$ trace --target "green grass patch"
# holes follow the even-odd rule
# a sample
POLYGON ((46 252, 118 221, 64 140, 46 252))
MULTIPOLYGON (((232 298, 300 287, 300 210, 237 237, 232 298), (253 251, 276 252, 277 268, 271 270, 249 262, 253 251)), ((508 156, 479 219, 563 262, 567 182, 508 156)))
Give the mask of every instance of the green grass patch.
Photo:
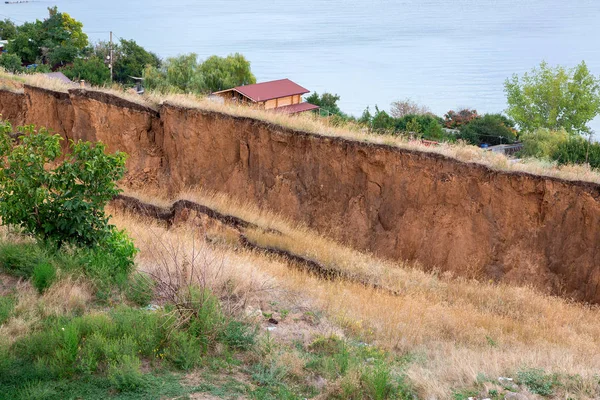
POLYGON ((32 275, 35 268, 40 264, 49 262, 51 258, 44 247, 34 243, 20 243, 0 242, 0 268, 8 274, 19 277, 28 278, 32 275))
POLYGON ((0 296, 0 325, 7 321, 11 316, 16 303, 15 297, 10 295, 8 296, 0 296))
POLYGON ((77 248, 66 246, 59 249, 41 242, 32 242, 26 241, 15 243, 0 241, 0 271, 21 278, 31 278, 32 283, 41 293, 48 289, 57 278, 65 274, 77 277, 84 276, 94 284, 98 300, 108 302, 116 292, 120 293, 119 287, 123 288, 125 296, 133 303, 141 305, 147 305, 152 297, 153 284, 147 279, 141 279, 138 273, 129 278, 131 266, 126 263, 122 255, 114 254, 104 249, 97 249, 77 248))
POLYGON ((42 262, 37 264, 34 268, 32 272, 32 283, 39 293, 42 293, 48 289, 56 279, 57 272, 55 266, 48 262, 42 262))
MULTIPOLYGON (((188 370, 201 365, 204 359, 209 357, 216 344, 232 351, 243 351, 250 350, 254 341, 255 329, 224 315, 211 294, 205 293, 208 305, 205 310, 197 310, 203 316, 183 324, 173 317, 173 313, 165 310, 149 311, 122 305, 106 312, 70 317, 62 316, 49 317, 42 321, 34 332, 19 339, 9 347, 0 348, 0 384, 5 387, 15 396, 23 391, 44 393, 49 390, 47 395, 52 398, 50 382, 78 381, 84 378, 97 378, 104 382, 112 392, 124 393, 144 391, 148 384, 148 374, 143 372, 143 364, 151 369, 188 370)), ((2 308, 10 309, 9 300, 2 300, 8 304, 2 308)))
POLYGON ((146 274, 137 272, 133 274, 129 279, 124 289, 124 293, 128 301, 142 307, 147 306, 152 300, 155 286, 155 282, 146 274))
POLYGON ((517 383, 526 386, 531 393, 537 394, 543 396, 549 396, 553 394, 553 388, 559 384, 557 376, 554 374, 546 374, 544 370, 532 368, 524 369, 517 372, 517 383))

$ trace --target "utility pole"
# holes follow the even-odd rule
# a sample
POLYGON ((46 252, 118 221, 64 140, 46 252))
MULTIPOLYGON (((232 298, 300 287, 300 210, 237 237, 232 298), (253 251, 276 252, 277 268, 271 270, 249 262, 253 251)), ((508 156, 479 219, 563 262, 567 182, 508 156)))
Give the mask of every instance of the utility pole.
POLYGON ((110 31, 110 42, 109 47, 110 53, 109 58, 110 56, 110 67, 109 65, 111 78, 111 84, 113 81, 113 33, 114 32, 110 31))

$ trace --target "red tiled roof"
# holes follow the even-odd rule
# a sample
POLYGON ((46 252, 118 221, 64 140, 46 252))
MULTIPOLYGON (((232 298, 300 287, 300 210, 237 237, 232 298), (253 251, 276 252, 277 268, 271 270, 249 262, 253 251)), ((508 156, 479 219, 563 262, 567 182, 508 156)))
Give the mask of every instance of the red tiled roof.
POLYGON ((270 110, 277 112, 288 114, 292 114, 299 113, 307 111, 319 109, 319 106, 318 106, 306 102, 285 106, 275 108, 270 110))
POLYGON ((310 91, 295 83, 288 79, 278 80, 243 86, 239 86, 232 89, 224 90, 219 92, 215 92, 216 94, 234 90, 256 102, 269 100, 293 95, 309 93, 310 91))

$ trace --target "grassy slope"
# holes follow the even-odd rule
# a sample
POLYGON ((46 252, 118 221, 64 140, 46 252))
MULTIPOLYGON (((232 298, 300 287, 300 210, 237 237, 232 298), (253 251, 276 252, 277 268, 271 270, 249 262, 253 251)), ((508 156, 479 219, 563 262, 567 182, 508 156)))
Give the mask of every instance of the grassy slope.
MULTIPOLYGON (((395 295, 343 279, 326 281, 291 267, 285 260, 242 249, 227 230, 210 223, 191 228, 188 224, 169 229, 157 223, 113 211, 113 222, 129 231, 140 250, 138 267, 163 280, 168 277, 202 285, 221 300, 221 315, 248 327, 259 327, 251 346, 240 348, 231 337, 239 337, 239 329, 227 328, 212 336, 211 343, 201 354, 195 353, 200 339, 184 340, 190 330, 180 329, 174 339, 163 336, 167 311, 144 311, 139 308, 150 300, 138 278, 115 286, 108 294, 105 286, 77 274, 77 262, 64 255, 48 255, 32 247, 28 250, 60 267, 55 282, 42 295, 28 282, 17 283, 1 274, 0 297, 1 398, 184 398, 192 393, 208 393, 219 398, 413 398, 464 398, 478 394, 500 399, 512 383, 501 384, 496 378, 509 375, 519 385, 517 391, 542 393, 550 398, 595 398, 599 396, 600 310, 537 294, 529 289, 494 285, 428 274, 346 249, 302 228, 295 228, 271 215, 262 213, 248 206, 240 207, 219 197, 207 196, 206 203, 259 224, 284 232, 276 240, 256 229, 254 239, 306 254, 334 268, 351 271, 348 276, 386 284, 399 292, 395 295), (278 320, 278 325, 268 324, 269 317, 278 320)), ((16 238, 4 236, 0 250, 0 267, 7 269, 6 250, 16 238)), ((190 199, 204 196, 189 192, 190 199)))
MULTIPOLYGON (((371 346, 344 338, 319 313, 300 309, 282 299, 275 300, 264 285, 259 291, 269 294, 263 306, 250 294, 255 292, 255 286, 246 286, 247 293, 242 293, 231 276, 224 280, 224 253, 200 241, 195 243, 190 253, 182 250, 180 241, 161 238, 152 251, 144 250, 140 258, 147 262, 151 258, 157 279, 162 272, 183 283, 182 297, 195 299, 187 304, 160 294, 167 289, 167 281, 158 279, 164 285, 153 287, 140 274, 125 282, 104 282, 83 273, 77 255, 49 250, 16 236, 9 235, 0 241, 0 314, 0 399, 102 399, 106 398, 131 399, 184 398, 193 393, 208 393, 219 398, 300 399, 327 391, 330 398, 403 398, 411 393, 403 373, 405 360, 371 346), (50 286, 35 284, 40 264, 56 267, 56 276, 50 286), (185 304, 184 314, 192 308, 199 311, 188 320, 180 318, 176 305, 185 304), (266 321, 274 317, 280 322, 273 334, 263 328, 274 326, 266 321), (150 301, 158 302, 161 306, 158 310, 148 310, 142 307, 150 301), (195 284, 198 289, 188 292, 188 284, 195 284), (279 334, 291 329, 298 335, 279 334), (251 301, 255 308, 239 306, 251 301), (210 293, 219 294, 220 301, 210 293)), ((156 233, 153 225, 137 224, 130 227, 156 233)))
MULTIPOLYGON (((542 295, 530 289, 454 278, 416 270, 407 265, 388 262, 348 249, 302 228, 294 227, 273 215, 259 211, 249 205, 240 206, 223 197, 189 192, 185 197, 210 206, 224 213, 237 216, 263 227, 280 230, 284 235, 272 235, 259 229, 246 232, 251 239, 313 258, 349 277, 381 285, 397 293, 374 289, 346 280, 324 280, 294 269, 281 260, 237 248, 229 234, 208 231, 201 234, 214 243, 226 243, 218 249, 220 255, 215 282, 229 282, 239 297, 263 304, 283 298, 292 298, 298 306, 322 313, 349 336, 374 344, 378 347, 410 361, 405 368, 407 378, 420 396, 446 398, 465 388, 503 390, 497 379, 502 376, 517 377, 534 376, 538 382, 550 382, 556 378, 563 386, 553 388, 557 393, 568 394, 575 398, 593 398, 600 396, 598 372, 600 368, 600 312, 598 308, 570 302, 563 299, 542 295), (263 293, 267 293, 276 300, 266 300, 263 293)), ((132 232, 142 250, 139 262, 141 268, 151 270, 155 259, 164 257, 156 243, 169 243, 181 253, 190 252, 199 238, 185 227, 169 231, 131 216, 119 215, 114 221, 132 232)))

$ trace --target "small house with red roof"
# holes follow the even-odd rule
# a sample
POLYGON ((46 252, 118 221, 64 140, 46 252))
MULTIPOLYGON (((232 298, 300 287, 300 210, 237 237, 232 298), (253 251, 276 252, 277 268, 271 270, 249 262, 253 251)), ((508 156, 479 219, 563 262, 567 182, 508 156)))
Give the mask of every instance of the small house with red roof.
POLYGON ((310 91, 288 79, 282 79, 273 81, 241 86, 213 93, 213 95, 221 97, 227 102, 236 102, 242 104, 252 104, 266 110, 271 110, 288 114, 294 114, 318 109, 318 106, 302 101, 302 96, 310 91))

